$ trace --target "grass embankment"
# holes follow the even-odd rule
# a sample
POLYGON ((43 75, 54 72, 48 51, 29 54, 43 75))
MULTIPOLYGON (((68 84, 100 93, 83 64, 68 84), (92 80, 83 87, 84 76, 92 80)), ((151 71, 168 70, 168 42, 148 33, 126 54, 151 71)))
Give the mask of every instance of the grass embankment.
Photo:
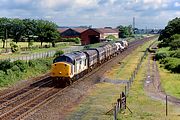
POLYGON ((5 61, 1 61, 0 64, 1 69, 0 72, 0 86, 1 88, 6 87, 15 83, 18 81, 26 79, 33 77, 35 77, 44 73, 47 73, 49 70, 52 62, 52 58, 47 58, 49 59, 42 59, 32 60, 28 62, 22 61, 16 61, 12 63, 13 62, 5 61))
POLYGON ((164 48, 159 48, 156 54, 156 59, 160 60, 158 62, 158 63, 161 80, 162 86, 165 92, 170 95, 180 98, 180 73, 179 75, 180 69, 179 70, 180 62, 180 49, 175 51, 170 50, 170 47, 162 47, 164 48))
MULTIPOLYGON (((73 111, 68 117, 67 115, 67 120, 91 120, 113 120, 113 115, 106 115, 107 112, 113 108, 114 104, 119 97, 120 91, 121 93, 124 89, 124 85, 116 85, 108 83, 99 83, 94 86, 94 89, 89 90, 89 96, 86 97, 82 102, 82 103, 72 110, 73 111)), ((133 113, 131 115, 129 111, 124 112, 126 113, 124 114, 119 114, 118 117, 119 120, 139 120, 143 119, 150 120, 157 120, 161 119, 164 120, 165 118, 165 104, 161 102, 153 100, 147 96, 146 95, 143 89, 144 81, 146 73, 146 69, 147 59, 146 59, 141 68, 130 91, 130 93, 127 99, 127 104, 133 113)), ((133 62, 135 61, 134 57, 130 57, 135 55, 140 58, 142 56, 143 52, 142 48, 147 48, 144 46, 148 46, 148 43, 139 48, 126 58, 126 62, 128 59, 128 66, 129 68, 133 67, 135 63, 133 62)), ((180 111, 180 109, 169 106, 169 110, 170 112, 168 118, 168 119, 172 118, 172 120, 174 120, 178 119, 178 115, 180 111)), ((118 72, 117 69, 112 68, 114 69, 110 70, 114 73, 118 72)), ((115 78, 113 76, 117 74, 111 74, 109 77, 115 78)), ((125 66, 124 65, 123 69, 127 67, 125 66)), ((120 68, 120 64, 118 67, 120 68)), ((126 73, 122 73, 120 74, 124 74, 126 73)))
POLYGON ((163 84, 161 84, 165 92, 170 95, 180 98, 180 74, 178 73, 171 73, 171 72, 167 70, 160 66, 162 65, 158 64, 159 65, 159 69, 161 82, 163 84))

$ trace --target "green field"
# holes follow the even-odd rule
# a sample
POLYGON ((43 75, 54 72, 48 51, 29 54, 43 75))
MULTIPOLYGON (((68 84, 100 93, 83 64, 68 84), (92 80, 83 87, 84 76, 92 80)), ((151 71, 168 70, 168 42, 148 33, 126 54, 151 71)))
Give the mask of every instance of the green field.
MULTIPOLYGON (((131 109, 132 113, 132 114, 127 110, 126 109, 125 113, 118 114, 118 120, 143 120, 141 119, 148 120, 178 120, 180 113, 180 108, 177 107, 173 105, 169 105, 169 115, 167 118, 165 115, 165 105, 163 102, 154 100, 146 95, 143 88, 145 76, 146 76, 146 71, 147 57, 144 61, 140 70, 138 73, 134 83, 133 84, 127 99, 127 106, 131 109)), ((88 92, 89 94, 81 103, 71 110, 73 111, 68 117, 67 115, 67 120, 82 120, 80 119, 87 120, 113 120, 113 116, 111 111, 109 115, 105 114, 114 107, 114 104, 119 96, 120 92, 124 91, 124 85, 118 85, 107 83, 100 83, 95 85, 93 89, 92 89, 88 92)), ((145 49, 152 42, 149 42, 144 45, 139 47, 139 48, 126 58, 122 61, 124 61, 124 65, 118 65, 106 73, 105 76, 109 78, 124 79, 128 78, 127 76, 131 75, 131 73, 138 62, 139 59, 142 55, 145 49), (132 70, 130 69, 128 68, 132 68, 132 70)))
MULTIPOLYGON (((15 45, 17 45, 21 47, 28 47, 28 42, 19 42, 15 45)), ((36 45, 40 46, 42 44, 39 42, 33 42, 33 46, 38 46, 36 45)), ((7 45, 8 49, 10 46, 11 40, 8 40, 7 45)), ((2 50, 3 43, 0 39, 0 47, 2 50)), ((43 43, 43 47, 45 45, 49 45, 51 43, 43 43)), ((6 43, 5 46, 6 48, 6 43)))

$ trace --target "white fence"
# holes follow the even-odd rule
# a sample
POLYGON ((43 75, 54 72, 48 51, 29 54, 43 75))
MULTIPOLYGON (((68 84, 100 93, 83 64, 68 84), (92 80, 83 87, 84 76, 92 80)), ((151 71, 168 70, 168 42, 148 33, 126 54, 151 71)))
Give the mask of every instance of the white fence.
MULTIPOLYGON (((6 60, 10 60, 12 62, 18 60, 22 60, 27 61, 35 59, 44 58, 46 58, 53 57, 56 52, 55 50, 51 50, 53 51, 49 51, 40 53, 34 53, 29 55, 25 55, 17 57, 11 57, 4 59, 0 59, 0 61, 6 60)), ((63 53, 69 53, 73 51, 78 51, 83 49, 83 46, 73 46, 75 47, 65 48, 67 49, 63 49, 61 50, 65 52, 63 53)))

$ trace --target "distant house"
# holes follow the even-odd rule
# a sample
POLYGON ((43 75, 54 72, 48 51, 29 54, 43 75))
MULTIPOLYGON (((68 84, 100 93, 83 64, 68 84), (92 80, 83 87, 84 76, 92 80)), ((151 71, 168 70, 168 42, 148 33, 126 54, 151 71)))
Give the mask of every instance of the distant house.
POLYGON ((100 33, 94 29, 90 29, 92 28, 85 30, 87 31, 82 32, 80 37, 81 39, 81 44, 83 45, 92 44, 100 42, 100 33))
POLYGON ((106 39, 106 37, 110 36, 108 35, 112 35, 116 38, 119 38, 119 30, 110 28, 96 28, 95 30, 99 32, 100 34, 100 39, 106 39))

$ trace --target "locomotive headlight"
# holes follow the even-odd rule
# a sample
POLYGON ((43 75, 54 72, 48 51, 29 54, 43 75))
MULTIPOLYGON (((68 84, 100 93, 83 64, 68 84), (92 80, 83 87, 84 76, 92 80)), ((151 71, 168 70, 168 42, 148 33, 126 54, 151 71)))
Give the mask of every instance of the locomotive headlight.
POLYGON ((60 75, 62 72, 59 72, 60 75))

